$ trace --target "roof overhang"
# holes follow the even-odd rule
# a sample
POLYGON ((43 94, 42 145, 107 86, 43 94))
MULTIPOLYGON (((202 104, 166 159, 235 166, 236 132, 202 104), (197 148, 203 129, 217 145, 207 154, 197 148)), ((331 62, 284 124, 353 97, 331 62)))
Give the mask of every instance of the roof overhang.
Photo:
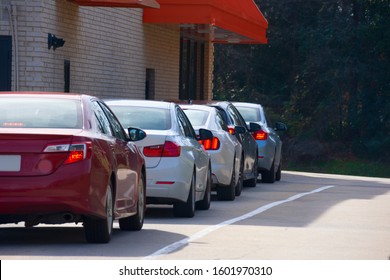
POLYGON ((168 24, 172 24, 179 25, 183 36, 192 37, 199 40, 210 41, 214 43, 247 44, 267 44, 266 31, 268 27, 268 23, 262 13, 253 0, 158 0, 161 9, 148 9, 144 11, 143 23, 168 24))
POLYGON ((76 3, 81 6, 85 6, 106 7, 114 7, 133 8, 159 8, 160 6, 157 1, 153 0, 68 0, 75 3, 76 3))

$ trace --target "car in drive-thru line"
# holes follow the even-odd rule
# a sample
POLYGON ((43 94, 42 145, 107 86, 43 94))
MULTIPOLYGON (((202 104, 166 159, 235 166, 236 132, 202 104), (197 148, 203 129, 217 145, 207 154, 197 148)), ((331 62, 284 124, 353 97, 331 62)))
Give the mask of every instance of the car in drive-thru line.
POLYGON ((241 114, 247 123, 252 122, 258 123, 261 127, 261 129, 251 132, 257 143, 259 153, 258 157, 258 169, 262 178, 262 182, 269 183, 273 183, 280 180, 282 167, 281 168, 282 150, 282 142, 277 132, 287 130, 287 126, 281 122, 272 123, 269 119, 262 105, 253 103, 237 102, 233 102, 235 106, 241 114))
MULTIPOLYGON (((243 170, 242 147, 238 139, 229 132, 229 128, 218 110, 213 107, 201 105, 180 104, 180 106, 188 117, 194 128, 196 133, 202 128, 209 129, 213 134, 213 140, 200 140, 200 142, 208 152, 211 158, 212 169, 213 187, 216 191, 219 200, 233 200, 241 194, 243 181, 242 174, 243 170)), ((236 127, 235 130, 237 131, 244 128, 236 127)))
POLYGON ((96 243, 105 243, 110 242, 114 219, 119 219, 120 230, 141 230, 144 222, 146 177, 144 159, 134 142, 145 137, 145 133, 137 128, 129 128, 128 135, 110 109, 99 99, 90 95, 26 92, 0 93, 0 224, 24 222, 26 227, 43 224, 83 223, 86 241, 96 243))
POLYGON ((257 183, 258 171, 257 165, 258 153, 258 148, 256 142, 252 136, 252 132, 260 129, 260 126, 256 123, 251 122, 247 125, 245 121, 239 112, 231 102, 227 101, 210 101, 205 105, 215 107, 221 114, 228 126, 230 133, 236 136, 242 146, 243 172, 244 185, 250 187, 255 187, 257 183), (240 130, 237 130, 237 127, 240 127, 240 130))
POLYGON ((173 212, 175 217, 194 217, 195 209, 206 210, 210 208, 212 179, 211 175, 211 162, 210 157, 198 140, 213 139, 211 131, 204 129, 199 129, 199 136, 196 135, 192 125, 183 111, 176 103, 170 102, 143 100, 106 100, 107 104, 114 112, 124 127, 138 127, 145 131, 147 135, 142 141, 138 141, 137 145, 144 155, 146 164, 147 184, 146 194, 147 204, 166 204, 173 205, 173 212))

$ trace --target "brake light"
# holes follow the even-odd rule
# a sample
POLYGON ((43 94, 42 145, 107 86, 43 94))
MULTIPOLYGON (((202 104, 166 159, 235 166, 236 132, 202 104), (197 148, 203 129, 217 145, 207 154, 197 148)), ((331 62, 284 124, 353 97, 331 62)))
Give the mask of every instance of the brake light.
POLYGON ((252 132, 252 135, 255 140, 266 140, 268 137, 268 133, 262 130, 257 130, 259 131, 252 132))
POLYGON ((68 152, 68 155, 64 163, 65 164, 69 164, 84 160, 85 159, 90 156, 91 152, 91 142, 84 142, 86 143, 64 144, 53 145, 47 146, 43 151, 49 153, 68 152))
POLYGON ((231 135, 234 135, 235 134, 235 130, 234 127, 228 126, 228 130, 231 135))
POLYGON ((157 145, 145 147, 143 148, 143 152, 144 156, 149 157, 179 157, 181 152, 181 147, 177 144, 173 142, 169 141, 167 141, 162 145, 157 145))
POLYGON ((1 125, 4 127, 23 127, 26 125, 22 122, 5 122, 1 125))
POLYGON ((218 138, 217 137, 213 137, 213 139, 199 140, 198 142, 203 146, 205 150, 218 150, 220 147, 220 142, 218 138))
POLYGON ((69 154, 65 162, 65 164, 67 164, 77 162, 82 160, 86 158, 87 154, 87 148, 86 144, 74 144, 76 145, 71 145, 69 150, 69 154))

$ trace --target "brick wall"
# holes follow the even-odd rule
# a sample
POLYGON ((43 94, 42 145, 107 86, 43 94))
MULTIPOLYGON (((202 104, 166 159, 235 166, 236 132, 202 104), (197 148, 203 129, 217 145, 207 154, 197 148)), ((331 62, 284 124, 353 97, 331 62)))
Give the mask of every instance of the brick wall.
MULTIPOLYGON (((178 99, 179 71, 180 33, 178 27, 148 24, 143 24, 142 19, 143 9, 86 7, 81 7, 66 0, 1 0, 0 35, 11 35, 10 23, 6 8, 11 4, 16 6, 19 78, 19 90, 50 91, 64 91, 64 60, 70 60, 70 91, 93 94, 104 98, 116 96, 141 99, 145 99, 145 82, 146 68, 155 69, 155 99, 178 99), (64 46, 55 50, 48 48, 48 32, 65 40, 64 46)), ((212 96, 212 68, 213 64, 212 45, 206 43, 206 67, 205 97, 212 96)), ((15 64, 13 59, 13 85, 15 85, 15 64)), ((13 45, 13 57, 17 48, 13 45)))
POLYGON ((65 59, 70 60, 70 90, 76 92, 89 93, 103 97, 110 97, 114 96, 121 97, 144 98, 145 65, 143 47, 144 42, 142 22, 142 9, 126 9, 91 7, 81 7, 63 0, 56 0, 49 4, 45 1, 42 17, 42 31, 44 40, 47 41, 47 33, 52 33, 66 41, 64 47, 54 50, 47 50, 47 44, 44 48, 44 63, 43 76, 44 84, 53 90, 63 90, 63 64, 65 59))
POLYGON ((178 27, 174 27, 162 25, 148 24, 144 24, 145 36, 145 55, 147 68, 155 69, 156 73, 155 82, 156 86, 155 93, 155 100, 177 100, 179 91, 179 70, 180 48, 180 31, 178 27))

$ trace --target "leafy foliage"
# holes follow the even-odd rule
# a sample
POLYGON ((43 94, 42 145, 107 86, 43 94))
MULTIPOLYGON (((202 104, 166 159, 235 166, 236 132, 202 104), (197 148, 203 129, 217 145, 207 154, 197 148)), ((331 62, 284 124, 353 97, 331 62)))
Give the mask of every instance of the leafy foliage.
POLYGON ((341 142, 350 147, 350 152, 357 155, 388 160, 390 156, 390 83, 390 4, 388 0, 287 0, 283 1, 260 0, 256 1, 269 23, 268 45, 217 45, 215 52, 215 78, 214 99, 236 100, 261 103, 274 115, 288 124, 290 128, 287 137, 296 141, 316 141, 329 145, 333 142, 341 142))

